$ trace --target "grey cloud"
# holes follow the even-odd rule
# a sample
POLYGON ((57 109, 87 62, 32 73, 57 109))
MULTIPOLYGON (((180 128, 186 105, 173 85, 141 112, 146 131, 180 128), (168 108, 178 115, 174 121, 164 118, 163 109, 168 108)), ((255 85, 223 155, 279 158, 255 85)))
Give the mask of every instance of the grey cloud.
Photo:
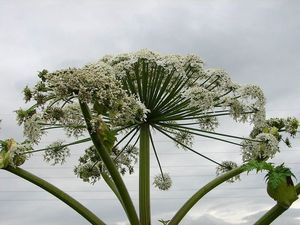
MULTIPOLYGON (((235 1, 190 1, 125 1, 45 1, 41 2, 31 1, 2 1, 0 11, 0 88, 2 96, 0 100, 0 115, 2 120, 1 138, 14 136, 21 140, 22 132, 15 124, 12 111, 23 105, 21 90, 27 84, 32 85, 36 80, 36 72, 44 68, 54 70, 66 67, 81 66, 106 54, 133 51, 142 48, 148 48, 159 52, 184 54, 195 53, 202 57, 208 67, 221 67, 230 73, 233 79, 239 83, 254 83, 262 86, 268 101, 268 115, 277 116, 295 115, 300 117, 299 107, 296 103, 300 97, 299 86, 299 67, 300 47, 298 42, 300 34, 299 2, 290 0, 288 4, 284 1, 246 1, 242 3, 235 1)), ((266 196, 263 175, 257 177, 250 174, 242 179, 240 183, 230 185, 225 184, 213 191, 188 214, 187 218, 182 224, 198 224, 204 220, 204 224, 229 224, 224 215, 232 215, 241 214, 241 224, 251 224, 258 217, 257 210, 262 211, 275 203, 266 196), (232 206, 227 211, 229 199, 232 206)), ((153 224, 158 224, 157 219, 171 217, 187 197, 191 196, 199 187, 214 177, 214 166, 194 155, 160 154, 165 171, 173 175, 174 187, 167 193, 153 191, 153 224), (198 167, 177 167, 187 165, 197 166, 205 164, 210 166, 198 167)), ((66 218, 72 224, 86 224, 86 222, 61 203, 49 202, 23 202, 19 204, 15 202, 7 202, 1 209, 1 217, 5 224, 15 225, 20 224, 61 224, 61 218, 66 218), (37 212, 32 218, 27 216, 32 211, 37 212), (15 213, 11 216, 11 208, 15 213)), ((63 169, 39 169, 46 166, 36 158, 29 161, 26 167, 38 167, 30 170, 43 176, 54 176, 69 177, 65 179, 49 180, 61 187, 70 190, 103 191, 107 187, 100 183, 92 187, 76 179, 71 170, 67 172, 63 169)), ((219 161, 226 159, 240 160, 239 149, 226 144, 204 141, 195 142, 195 148, 219 161)), ((112 224, 126 221, 125 216, 116 200, 86 201, 85 203, 112 224)), ((25 182, 6 178, 1 184, 0 190, 40 190, 25 182)), ((223 121, 225 126, 220 131, 248 136, 249 126, 238 126, 230 121, 223 121)), ((288 152, 284 150, 274 161, 279 162, 285 161, 298 163, 298 152, 288 152)), ((290 209, 275 225, 287 220, 289 224, 297 224, 295 218, 300 216, 299 210, 290 209)), ((174 144, 159 142, 160 146, 159 152, 183 152, 175 149, 174 144)), ((135 177, 125 178, 132 195, 136 198, 137 183, 135 177)), ((71 193, 80 199, 89 196, 102 198, 106 197, 107 193, 71 193)), ((46 198, 33 193, 27 192, 25 198, 46 198)), ((5 197, 20 198, 19 194, 14 196, 1 192, 0 199, 5 197)), ((72 157, 66 166, 71 168, 76 162, 76 157, 72 157)), ((290 164, 298 177, 297 164, 290 164)), ((158 172, 157 168, 153 168, 153 175, 158 172)), ((0 171, 1 177, 9 175, 0 171)), ((293 145, 298 149, 299 140, 293 145)), ((59 135, 50 136, 54 139, 59 135)), ((76 149, 78 155, 81 149, 76 149)))

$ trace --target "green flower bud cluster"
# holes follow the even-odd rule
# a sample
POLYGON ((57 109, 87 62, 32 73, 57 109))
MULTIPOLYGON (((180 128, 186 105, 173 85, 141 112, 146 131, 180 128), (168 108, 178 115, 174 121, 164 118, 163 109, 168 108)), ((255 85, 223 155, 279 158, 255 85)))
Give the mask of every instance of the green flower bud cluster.
POLYGON ((299 120, 294 117, 289 117, 285 118, 271 118, 269 119, 264 122, 263 126, 259 127, 254 127, 254 128, 249 136, 253 137, 257 136, 260 133, 269 133, 273 135, 277 138, 278 141, 282 141, 289 147, 291 147, 291 143, 289 137, 295 137, 296 134, 299 127, 299 120), (283 134, 287 134, 289 136, 287 136, 283 134))
POLYGON ((9 166, 15 167, 20 166, 28 159, 30 155, 28 154, 23 154, 32 150, 32 147, 30 143, 26 141, 22 143, 18 143, 13 139, 8 139, 6 140, 1 140, 0 143, 0 169, 5 168, 9 166))

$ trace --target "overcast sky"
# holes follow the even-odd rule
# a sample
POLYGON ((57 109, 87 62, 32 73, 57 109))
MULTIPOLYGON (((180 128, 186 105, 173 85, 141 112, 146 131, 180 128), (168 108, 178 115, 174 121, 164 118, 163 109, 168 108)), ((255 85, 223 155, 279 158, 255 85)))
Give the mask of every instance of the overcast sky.
MULTIPOLYGON (((21 91, 27 84, 32 85, 37 79, 37 72, 45 68, 51 71, 56 69, 83 65, 96 60, 106 54, 135 51, 144 48, 164 53, 199 54, 206 63, 206 67, 223 68, 231 74, 233 80, 243 84, 257 84, 264 90, 267 100, 267 116, 295 116, 300 118, 299 92, 300 76, 300 2, 296 0, 280 1, 211 1, 191 1, 83 1, 74 0, 56 1, 30 1, 0 0, 0 117, 2 121, 0 135, 0 139, 12 137, 22 141, 22 131, 16 124, 13 111, 24 105, 22 98, 21 91)), ((234 184, 225 184, 215 190, 206 197, 190 212, 182 224, 186 225, 251 224, 266 210, 276 203, 267 196, 263 175, 250 174, 242 177, 242 181, 234 184)), ((63 225, 67 224, 82 225, 88 223, 65 205, 33 185, 4 171, 0 171, 0 224, 11 225, 29 224, 34 225, 63 225)), ((169 219, 185 200, 204 184, 214 177, 215 172, 214 165, 200 158, 175 148, 174 144, 160 137, 155 138, 160 147, 158 151, 164 168, 173 178, 173 186, 169 192, 163 192, 152 189, 152 202, 153 224, 158 224, 157 219, 169 219)), ((60 168, 50 166, 42 162, 40 155, 33 156, 23 167, 41 176, 63 189, 82 202, 109 224, 126 224, 127 219, 115 198, 101 181, 93 186, 82 182, 73 175, 72 169, 82 150, 75 148, 69 161, 60 168)), ((234 160, 241 162, 240 149, 231 145, 200 139, 194 143, 195 149, 218 160, 234 160)), ((292 150, 284 149, 273 161, 278 163, 284 162, 291 167, 299 181, 300 173, 300 140, 295 138, 292 150)), ((274 224, 300 224, 300 200, 274 224)), ((219 130, 234 134, 247 135, 249 126, 237 125, 229 120, 219 130)), ((124 178, 136 204, 138 193, 137 174, 124 178)), ((54 134, 42 141, 45 145, 59 136, 54 134)), ((159 172, 153 159, 152 176, 159 172)))

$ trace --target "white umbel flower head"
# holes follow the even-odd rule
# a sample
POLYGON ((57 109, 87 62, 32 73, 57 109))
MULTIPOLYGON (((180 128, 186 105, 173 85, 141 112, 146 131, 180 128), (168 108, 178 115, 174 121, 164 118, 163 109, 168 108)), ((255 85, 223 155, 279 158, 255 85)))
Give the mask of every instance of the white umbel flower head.
POLYGON ((168 173, 163 173, 163 175, 161 174, 155 176, 154 178, 153 185, 159 189, 164 191, 169 189, 172 185, 172 181, 171 178, 168 173))
POLYGON ((217 90, 214 91, 220 92, 225 90, 234 89, 236 88, 236 84, 233 83, 230 78, 227 72, 222 69, 209 69, 205 71, 207 77, 211 77, 211 78, 213 81, 213 85, 216 86, 217 90))
POLYGON ((41 118, 36 114, 35 114, 25 121, 24 126, 24 136, 26 136, 30 142, 35 143, 35 144, 39 142, 42 136, 45 132, 42 129, 41 123, 43 122, 41 118))
POLYGON ((59 164, 59 163, 62 164, 65 162, 66 158, 70 156, 70 151, 67 147, 63 145, 63 141, 56 141, 48 146, 47 148, 48 148, 44 153, 44 160, 47 162, 51 162, 52 160, 52 165, 59 164))
POLYGON ((184 92, 183 96, 190 100, 190 104, 189 104, 191 108, 201 109, 204 110, 208 110, 212 108, 214 103, 214 93, 202 87, 198 86, 195 86, 190 88, 184 92))
POLYGON ((270 158, 273 158, 278 151, 279 153, 278 141, 276 137, 271 134, 267 133, 260 133, 254 138, 258 141, 249 141, 247 140, 242 142, 242 157, 244 162, 252 160, 266 160, 270 158))
MULTIPOLYGON (((216 174, 219 175, 220 175, 227 172, 231 171, 233 169, 238 167, 236 163, 232 161, 224 161, 220 164, 224 166, 221 166, 219 165, 216 170, 216 174)), ((240 176, 238 175, 234 177, 233 177, 226 181, 227 182, 232 183, 236 181, 240 180, 240 176)))
POLYGON ((192 147, 193 143, 193 139, 194 139, 193 135, 187 132, 181 131, 180 131, 176 133, 174 138, 175 138, 177 142, 175 143, 178 148, 182 147, 185 151, 186 149, 186 148, 182 146, 184 145, 188 147, 192 147), (182 144, 179 144, 180 143, 182 144))
POLYGON ((33 150, 32 143, 26 141, 22 143, 17 143, 12 153, 12 157, 11 165, 15 167, 15 166, 19 166, 23 164, 30 156, 29 152, 33 150))
POLYGON ((289 117, 284 121, 286 133, 287 131, 291 136, 295 136, 298 130, 299 124, 299 120, 298 120, 294 117, 289 117))
POLYGON ((212 116, 204 116, 200 118, 198 118, 198 120, 200 129, 208 131, 213 131, 218 127, 219 123, 216 117, 212 116))

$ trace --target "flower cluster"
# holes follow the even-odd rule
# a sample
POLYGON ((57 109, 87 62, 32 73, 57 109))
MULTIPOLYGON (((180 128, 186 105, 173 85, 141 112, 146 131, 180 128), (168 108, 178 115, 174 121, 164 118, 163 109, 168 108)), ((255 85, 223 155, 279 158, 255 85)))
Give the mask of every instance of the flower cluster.
POLYGON ((180 56, 182 55, 162 55, 158 53, 153 52, 146 49, 141 50, 133 53, 122 54, 114 56, 108 55, 102 58, 99 62, 104 62, 112 66, 118 78, 123 78, 129 75, 134 75, 130 72, 134 71, 136 64, 141 60, 150 65, 156 66, 161 68, 167 73, 173 73, 173 77, 184 76, 195 74, 203 74, 203 62, 198 56, 194 55, 180 56))
MULTIPOLYGON (((88 182, 93 184, 101 178, 101 173, 108 173, 103 162, 97 153, 95 148, 96 147, 92 146, 85 150, 85 154, 79 158, 79 165, 74 168, 74 173, 85 182, 88 182)), ((129 145, 124 149, 120 150, 115 148, 111 153, 111 157, 114 161, 116 166, 120 173, 124 175, 128 171, 131 175, 134 171, 134 166, 137 162, 138 148, 129 145)))
MULTIPOLYGON (((232 161, 223 161, 221 164, 222 166, 219 165, 216 170, 216 174, 219 175, 220 175, 227 172, 231 171, 233 169, 238 167, 236 163, 232 161)), ((226 182, 232 183, 236 181, 240 180, 240 176, 238 175, 236 176, 235 176, 227 180, 226 182)))
POLYGON ((277 152, 279 152, 278 141, 274 135, 267 133, 261 133, 256 136, 256 137, 254 141, 245 140, 242 144, 242 157, 244 162, 248 161, 253 160, 263 161, 274 157, 277 152))
POLYGON ((15 167, 21 165, 29 158, 30 154, 26 154, 24 153, 28 153, 33 150, 32 147, 31 143, 27 141, 21 143, 17 143, 14 139, 9 139, 5 140, 1 140, 0 143, 0 149, 1 147, 0 154, 0 169, 9 166, 15 167))
POLYGON ((57 71, 50 73, 44 69, 39 75, 41 81, 37 83, 33 89, 25 88, 24 92, 26 101, 33 100, 36 102, 36 106, 27 110, 17 110, 19 124, 24 124, 25 135, 36 144, 43 133, 41 124, 46 125, 60 126, 66 130, 68 135, 77 137, 81 135, 85 129, 84 122, 79 105, 76 101, 76 97, 82 102, 88 103, 93 109, 96 114, 100 114, 106 116, 110 119, 112 125, 117 126, 122 126, 145 120, 146 115, 149 111, 137 97, 133 95, 128 95, 126 91, 122 88, 121 83, 115 77, 114 69, 106 63, 100 62, 87 65, 82 68, 71 68, 57 71))
POLYGON ((153 185, 159 189, 164 191, 170 189, 171 185, 172 187, 172 182, 171 178, 168 173, 165 173, 157 175, 154 177, 153 185))
POLYGON ((70 150, 66 147, 68 146, 63 145, 63 141, 56 141, 48 146, 46 149, 47 149, 44 153, 44 159, 46 162, 50 162, 53 161, 51 165, 62 164, 65 162, 66 158, 70 156, 70 150))
POLYGON ((285 131, 291 135, 291 136, 295 136, 298 130, 299 125, 299 121, 295 118, 289 117, 284 121, 285 123, 285 131))
MULTIPOLYGON (((204 69, 202 59, 195 55, 163 55, 144 49, 137 52, 112 56, 108 55, 95 62, 79 68, 70 68, 49 72, 44 70, 39 73, 40 81, 32 89, 25 87, 24 93, 26 101, 34 100, 36 105, 27 110, 17 110, 19 124, 24 124, 25 134, 33 143, 38 143, 44 133, 48 130, 56 128, 63 128, 69 136, 77 137, 85 135, 87 127, 82 114, 83 104, 87 106, 85 110, 91 118, 87 119, 90 133, 97 132, 108 150, 120 173, 133 172, 133 165, 137 160, 137 149, 127 147, 121 150, 113 148, 118 132, 124 132, 129 135, 131 131, 138 130, 141 124, 146 124, 151 132, 150 127, 167 136, 175 142, 177 146, 187 149, 209 160, 209 158, 191 149, 194 135, 211 138, 229 143, 238 144, 232 141, 225 141, 226 137, 241 139, 240 137, 213 132, 219 125, 219 116, 230 116, 235 120, 239 122, 251 121, 257 129, 261 129, 265 124, 265 99, 259 87, 253 85, 243 86, 234 83, 223 69, 204 69)), ((76 175, 85 181, 93 183, 97 181, 106 170, 104 163, 96 153, 95 147, 90 147, 79 159, 79 164, 74 170, 76 175)), ((255 158, 261 159, 271 157, 278 151, 278 145, 269 134, 254 135, 255 141, 248 139, 243 144, 243 161, 255 158)), ((45 160, 61 164, 70 153, 60 141, 48 149, 45 154, 45 160)), ((155 186, 165 191, 172 185, 168 174, 157 176, 154 181, 155 186)), ((285 128, 293 132, 296 126, 295 121, 285 128)), ((228 168, 234 164, 225 162, 223 168, 228 168)))
POLYGON ((175 138, 177 142, 175 143, 178 148, 183 147, 181 148, 185 149, 187 148, 183 146, 192 147, 193 143, 194 136, 187 132, 181 131, 178 132, 176 132, 175 137, 175 138))
POLYGON ((208 131, 213 131, 218 127, 219 123, 216 117, 214 116, 204 116, 197 119, 198 120, 200 129, 208 131))
POLYGON ((214 103, 215 93, 208 90, 200 86, 193 86, 185 91, 182 95, 190 100, 190 107, 195 109, 204 111, 207 110, 212 109, 214 103))
POLYGON ((245 85, 247 86, 242 86, 237 89, 235 95, 237 96, 233 98, 226 98, 225 102, 229 105, 232 117, 237 121, 245 122, 250 119, 250 120, 255 126, 259 127, 263 126, 265 119, 265 98, 261 90, 258 86, 252 85, 245 85))
POLYGON ((284 137, 284 133, 286 133, 291 137, 295 137, 296 134, 299 126, 299 122, 296 118, 292 117, 287 117, 286 119, 282 118, 272 118, 265 120, 263 126, 258 127, 254 127, 250 135, 253 139, 254 138, 260 133, 269 133, 273 135, 277 138, 278 141, 284 141, 284 142, 288 147, 292 147, 288 136, 284 137))
POLYGON ((41 117, 37 114, 32 115, 32 116, 25 120, 24 125, 24 136, 33 143, 37 144, 40 140, 42 136, 45 132, 42 129, 42 125, 43 121, 41 117))

